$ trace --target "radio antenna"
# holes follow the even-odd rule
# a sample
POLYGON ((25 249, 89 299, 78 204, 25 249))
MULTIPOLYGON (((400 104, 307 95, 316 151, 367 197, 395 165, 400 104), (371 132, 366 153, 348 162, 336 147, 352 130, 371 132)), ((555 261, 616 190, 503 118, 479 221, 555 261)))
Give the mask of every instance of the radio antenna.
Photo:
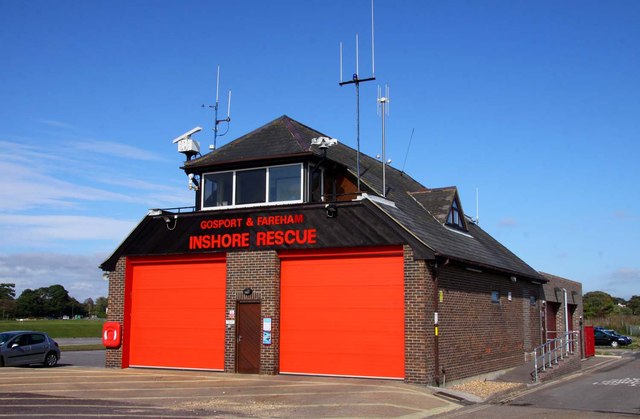
POLYGON ((407 148, 407 149, 403 163, 401 173, 404 173, 404 171, 406 164, 407 158, 409 153, 412 140, 414 134, 415 128, 412 128, 412 130, 407 148))
POLYGON ((476 217, 475 222, 478 226, 479 224, 479 188, 476 188, 476 217))
POLYGON ((381 86, 378 86, 378 95, 377 100, 379 108, 379 112, 381 116, 382 124, 382 196, 386 198, 386 166, 388 163, 386 159, 386 155, 385 138, 386 134, 385 129, 385 118, 389 113, 389 104, 390 100, 389 93, 389 89, 388 85, 385 85, 385 94, 386 95, 382 96, 381 86))
POLYGON ((340 80, 339 85, 342 86, 350 84, 354 84, 356 93, 356 137, 357 149, 356 160, 357 182, 357 189, 359 193, 361 191, 360 180, 360 111, 359 113, 360 105, 359 84, 365 82, 375 80, 374 49, 374 1, 372 0, 371 3, 371 19, 372 41, 372 73, 371 77, 362 79, 359 76, 359 55, 358 34, 356 34, 356 41, 355 45, 356 53, 356 69, 350 81, 343 81, 342 70, 343 66, 342 53, 343 51, 342 42, 340 42, 340 80))
MULTIPOLYGON (((229 130, 231 118, 230 117, 231 91, 230 89, 228 92, 227 117, 223 119, 218 119, 219 103, 219 91, 220 71, 220 67, 218 64, 217 68, 216 87, 216 92, 215 105, 208 105, 208 107, 214 109, 214 144, 208 148, 211 150, 215 150, 217 146, 217 136, 224 136, 229 130), (225 131, 221 134, 219 134, 219 129, 218 125, 223 122, 227 123, 225 131)), ((201 107, 205 107, 204 103, 201 107)))

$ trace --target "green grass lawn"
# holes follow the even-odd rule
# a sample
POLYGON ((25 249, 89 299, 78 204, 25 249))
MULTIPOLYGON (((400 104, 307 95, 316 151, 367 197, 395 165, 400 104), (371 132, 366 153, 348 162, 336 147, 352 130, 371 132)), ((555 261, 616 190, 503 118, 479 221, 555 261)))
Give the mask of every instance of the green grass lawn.
POLYGON ((103 320, 88 320, 82 319, 80 320, 32 320, 18 321, 14 320, 8 321, 0 321, 0 332, 14 330, 32 330, 46 332, 53 338, 83 338, 90 337, 101 338, 103 320))

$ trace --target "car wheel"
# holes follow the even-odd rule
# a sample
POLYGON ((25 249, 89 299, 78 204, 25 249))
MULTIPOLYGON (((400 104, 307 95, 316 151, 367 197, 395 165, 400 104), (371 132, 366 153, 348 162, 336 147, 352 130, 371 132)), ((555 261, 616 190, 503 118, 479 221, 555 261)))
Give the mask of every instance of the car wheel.
POLYGON ((45 359, 44 364, 47 367, 53 367, 57 365, 58 359, 54 352, 52 352, 48 354, 47 355, 45 359))
POLYGON ((617 341, 612 341, 611 343, 611 347, 616 348, 620 345, 619 344, 617 341))

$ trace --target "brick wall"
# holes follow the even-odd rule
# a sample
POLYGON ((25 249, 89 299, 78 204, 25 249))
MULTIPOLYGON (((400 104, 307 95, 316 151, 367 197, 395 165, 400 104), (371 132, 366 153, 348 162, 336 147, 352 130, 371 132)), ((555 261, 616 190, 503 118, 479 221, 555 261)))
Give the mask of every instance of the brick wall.
POLYGON ((448 265, 439 269, 439 289, 443 291, 443 299, 438 306, 440 330, 439 343, 440 367, 446 375, 446 380, 450 381, 517 366, 524 362, 524 352, 529 351, 539 344, 539 303, 536 298, 535 304, 531 305, 530 295, 538 296, 538 287, 527 281, 519 280, 515 283, 506 275, 473 272, 452 265, 448 265), (493 290, 499 292, 499 303, 492 302, 491 294, 493 290))
MULTIPOLYGON (((276 251, 253 251, 251 252, 231 252, 227 254, 227 275, 226 308, 228 314, 230 310, 237 310, 237 301, 257 301, 261 303, 261 318, 272 318, 272 345, 261 345, 260 364, 260 374, 278 374, 279 334, 280 273, 280 262, 276 251), (242 292, 244 288, 250 288, 254 291, 251 296, 244 296, 242 292)), ((236 333, 235 326, 227 325, 225 340, 225 372, 235 372, 236 368, 235 351, 236 333)))
MULTIPOLYGON (((448 381, 521 365, 525 352, 540 344, 539 287, 523 280, 512 283, 506 275, 472 272, 450 264, 438 270, 438 291, 435 286, 433 270, 424 260, 415 260, 411 247, 404 246, 405 316, 405 382, 419 384, 437 384, 443 368, 448 381), (434 332, 435 299, 439 289, 443 294, 443 301, 438 303, 439 331, 438 343, 440 371, 435 368, 436 340, 434 332), (500 303, 491 303, 491 291, 500 292, 500 303), (535 304, 531 305, 530 296, 536 297, 535 304), (511 291, 511 302, 507 299, 511 291)), ((275 251, 248 251, 227 253, 226 302, 226 313, 236 309, 238 301, 255 301, 261 303, 261 318, 272 318, 272 345, 261 345, 260 374, 278 374, 279 360, 280 261, 275 251), (253 290, 252 296, 244 296, 242 292, 246 287, 253 290)), ((110 273, 108 321, 124 322, 126 258, 121 257, 116 266, 116 270, 110 273)), ((234 325, 227 325, 225 337, 225 372, 236 372, 235 352, 236 332, 234 325)), ((106 367, 119 369, 122 365, 122 348, 106 351, 106 367)), ((581 307, 574 315, 578 318, 582 313, 581 307)), ((123 338, 128 332, 123 329, 123 338)))
POLYGON ((424 260, 414 260, 414 255, 411 247, 404 245, 405 317, 405 382, 420 384, 431 384, 435 383, 434 352, 435 348, 433 322, 434 300, 434 285, 433 280, 424 260))
POLYGON ((583 327, 582 321, 583 317, 582 284, 578 282, 546 273, 541 273, 549 282, 543 285, 543 297, 546 301, 559 304, 556 319, 556 330, 563 333, 566 329, 565 322, 564 294, 563 289, 566 290, 568 310, 567 311, 571 318, 571 328, 581 333, 579 340, 581 346, 575 348, 578 353, 582 352, 584 345, 584 339, 582 335, 583 327))
MULTIPOLYGON (((115 271, 109 272, 108 314, 106 319, 109 321, 120 322, 122 329, 121 341, 125 338, 127 332, 124 328, 125 285, 126 269, 126 257, 121 257, 117 262, 115 271)), ((106 368, 122 368, 122 345, 118 349, 106 349, 106 360, 105 364, 106 368)))

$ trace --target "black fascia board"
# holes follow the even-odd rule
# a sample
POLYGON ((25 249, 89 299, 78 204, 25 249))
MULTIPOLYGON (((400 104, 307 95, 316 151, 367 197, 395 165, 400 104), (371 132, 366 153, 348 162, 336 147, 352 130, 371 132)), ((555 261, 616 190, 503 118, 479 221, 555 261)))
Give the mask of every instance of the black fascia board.
POLYGON ((546 283, 549 281, 541 275, 534 275, 527 273, 515 271, 498 267, 485 264, 475 261, 466 260, 461 258, 440 253, 436 253, 436 258, 439 260, 447 260, 452 264, 465 268, 477 269, 481 271, 512 276, 542 283, 546 283))
MULTIPOLYGON (((206 250, 189 250, 190 236, 201 234, 208 235, 208 231, 199 231, 198 226, 204 220, 211 219, 236 218, 255 219, 262 216, 297 213, 304 215, 306 226, 318 229, 317 248, 340 248, 397 245, 407 244, 412 247, 416 259, 434 259, 433 253, 420 242, 394 222, 378 208, 366 200, 331 203, 337 208, 338 217, 333 220, 326 215, 327 203, 300 204, 238 208, 217 211, 213 210, 184 213, 175 213, 164 211, 158 215, 147 215, 114 252, 100 267, 104 271, 114 271, 120 256, 159 256, 189 254, 208 254, 234 251, 269 250, 289 250, 315 248, 304 245, 285 247, 272 246, 261 250, 255 247, 206 250), (167 228, 164 218, 168 216, 170 224, 175 219, 178 225, 176 230, 167 228)), ((285 229, 285 227, 255 227, 243 231, 250 231, 253 236, 260 231, 285 229)))
POLYGON ((254 158, 242 159, 223 161, 218 163, 200 164, 189 165, 187 162, 179 168, 187 173, 203 173, 211 171, 218 171, 240 169, 245 169, 253 167, 261 167, 280 164, 299 162, 305 162, 318 156, 312 152, 304 152, 300 153, 290 154, 275 156, 269 156, 259 159, 254 158))

